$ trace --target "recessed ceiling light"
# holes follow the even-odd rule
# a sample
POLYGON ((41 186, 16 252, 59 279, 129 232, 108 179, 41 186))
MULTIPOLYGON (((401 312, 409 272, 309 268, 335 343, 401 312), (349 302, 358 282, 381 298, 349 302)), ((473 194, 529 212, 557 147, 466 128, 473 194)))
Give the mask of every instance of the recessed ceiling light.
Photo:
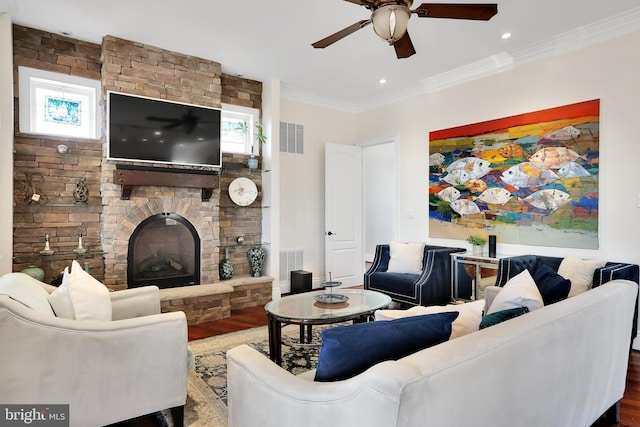
POLYGON ((386 84, 387 80, 383 78, 382 77, 379 81, 380 84, 386 84))
POLYGON ((510 32, 506 32, 501 35, 502 40, 503 39, 508 39, 510 38, 512 34, 510 32))

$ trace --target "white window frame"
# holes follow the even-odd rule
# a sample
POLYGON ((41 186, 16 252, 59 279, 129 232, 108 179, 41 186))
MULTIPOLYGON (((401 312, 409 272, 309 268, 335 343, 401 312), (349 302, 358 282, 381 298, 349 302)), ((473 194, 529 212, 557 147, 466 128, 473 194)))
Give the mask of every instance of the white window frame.
POLYGON ((221 146, 222 152, 231 153, 252 154, 252 146, 254 155, 260 155, 260 144, 255 137, 255 124, 259 122, 259 110, 254 108, 222 103, 222 116, 221 121, 224 122, 229 119, 242 120, 247 121, 248 131, 244 139, 244 148, 240 148, 238 142, 226 140, 224 130, 221 135, 221 146))
POLYGON ((21 66, 18 73, 19 81, 19 128, 21 133, 51 135, 77 138, 94 139, 99 139, 102 119, 99 104, 99 96, 101 92, 100 81, 21 66), (80 119, 78 124, 55 123, 45 121, 45 105, 47 94, 72 102, 80 101, 80 119))

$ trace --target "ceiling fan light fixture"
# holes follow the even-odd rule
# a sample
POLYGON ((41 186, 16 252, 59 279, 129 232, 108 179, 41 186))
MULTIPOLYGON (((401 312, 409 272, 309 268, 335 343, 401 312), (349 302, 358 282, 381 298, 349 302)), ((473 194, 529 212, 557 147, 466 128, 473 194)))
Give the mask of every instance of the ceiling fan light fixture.
POLYGON ((372 14, 371 19, 375 33, 381 38, 391 44, 395 43, 398 40, 404 35, 407 29, 408 22, 411 16, 411 10, 407 7, 403 5, 386 5, 374 10, 372 14))

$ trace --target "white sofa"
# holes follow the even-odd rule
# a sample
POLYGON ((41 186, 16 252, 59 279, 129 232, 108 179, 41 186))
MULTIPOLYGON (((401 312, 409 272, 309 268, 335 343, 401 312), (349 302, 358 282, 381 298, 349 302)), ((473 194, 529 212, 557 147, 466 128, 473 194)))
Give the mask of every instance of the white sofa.
POLYGON ((187 323, 184 313, 178 312, 160 314, 159 288, 150 286, 109 293, 112 321, 90 320, 75 320, 58 317, 48 307, 48 295, 57 289, 36 280, 22 273, 11 273, 0 277, 0 402, 4 405, 69 404, 70 425, 79 427, 100 426, 171 408, 177 425, 182 425, 183 410, 187 394, 187 323))
POLYGON ((246 344, 227 352, 229 427, 264 427, 313 426, 350 427, 354 426, 383 427, 397 426, 500 427, 527 426, 588 427, 604 413, 615 409, 624 392, 631 339, 632 323, 638 288, 636 283, 625 280, 614 280, 587 292, 496 325, 440 344, 395 361, 383 362, 350 379, 333 382, 314 382, 312 374, 292 375, 246 344))

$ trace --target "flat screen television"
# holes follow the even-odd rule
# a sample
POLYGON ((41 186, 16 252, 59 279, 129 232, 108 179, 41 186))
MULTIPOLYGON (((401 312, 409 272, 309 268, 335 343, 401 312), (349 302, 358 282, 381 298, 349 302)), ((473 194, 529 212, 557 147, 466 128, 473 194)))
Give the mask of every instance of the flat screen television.
POLYGON ((108 92, 107 121, 107 158, 117 160, 211 167, 221 167, 222 160, 221 151, 221 109, 186 104, 115 92, 108 92))

